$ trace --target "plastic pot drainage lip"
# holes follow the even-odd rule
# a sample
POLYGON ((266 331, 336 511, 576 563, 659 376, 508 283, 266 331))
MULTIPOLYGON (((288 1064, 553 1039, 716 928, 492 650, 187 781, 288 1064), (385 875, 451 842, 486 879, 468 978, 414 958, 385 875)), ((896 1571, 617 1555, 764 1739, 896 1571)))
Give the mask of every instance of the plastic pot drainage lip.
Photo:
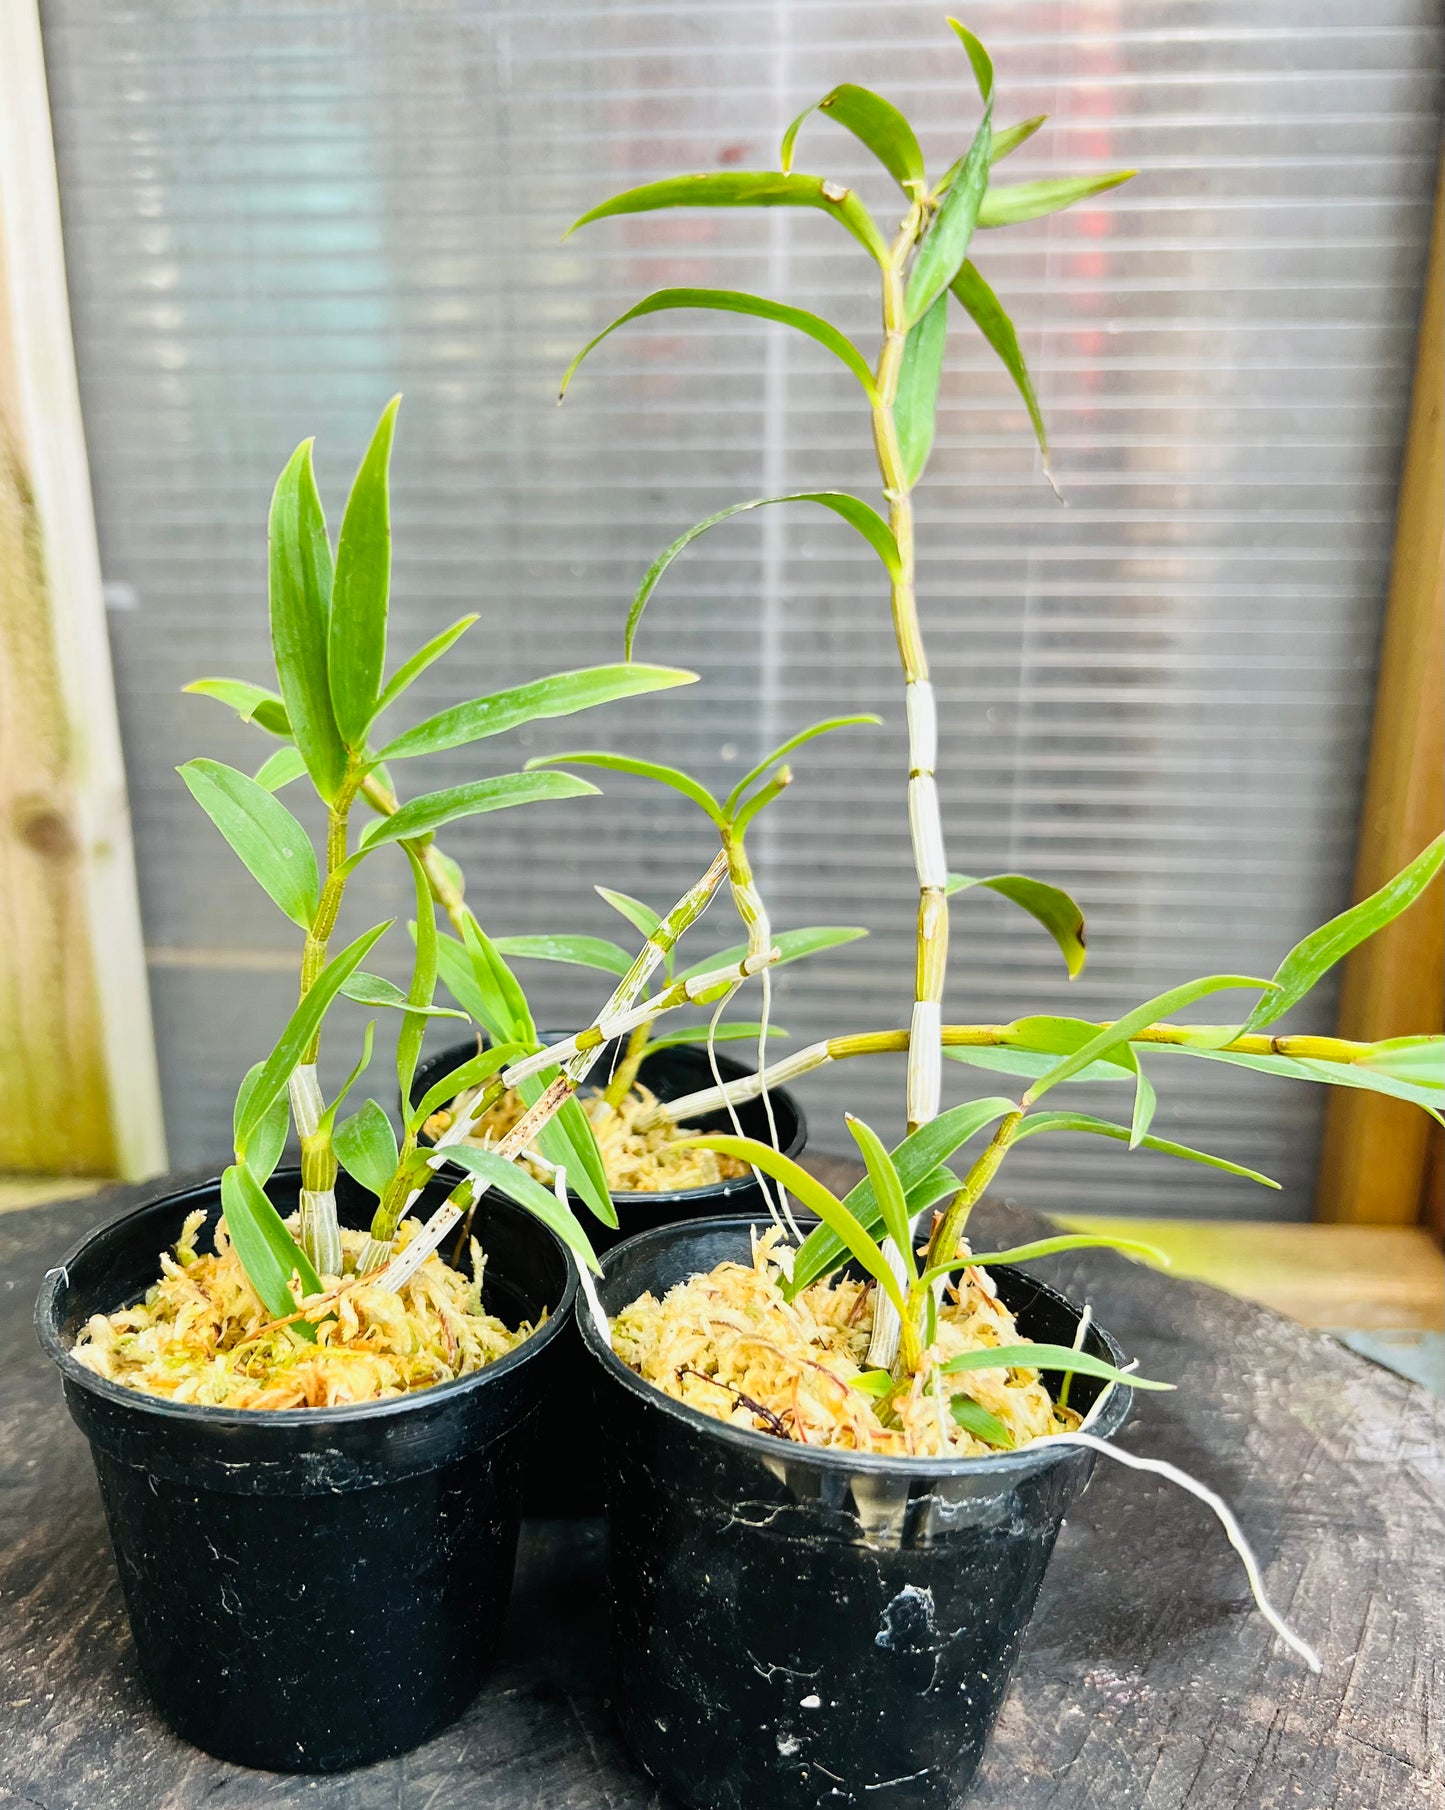
MULTIPOLYGON (((597 1363, 606 1464, 609 1563, 619 1720, 630 1749, 648 1773, 693 1810, 816 1810, 819 1805, 945 1810, 958 1802, 984 1752, 1064 1514, 1088 1481, 1095 1457, 1085 1449, 1039 1444, 983 1458, 907 1459, 806 1447, 711 1419, 645 1383, 609 1349, 582 1304, 577 1315, 582 1339, 597 1363)), ((730 1216, 646 1232, 609 1252, 599 1292, 607 1313, 723 1261, 750 1261, 749 1220, 730 1216)), ((1081 1313, 1061 1295, 1019 1270, 1001 1265, 989 1271, 1026 1337, 1071 1346, 1081 1313)), ((1129 1411, 1128 1391, 1116 1389, 1091 1430, 1105 1438, 1117 1433, 1129 1411)), ((1124 1356, 1109 1334, 1091 1326, 1082 1348, 1118 1365, 1124 1356)), ((1085 1410, 1105 1385, 1076 1374, 1070 1399, 1085 1410)))
MULTIPOLYGON (((35 1310, 39 1340, 61 1372, 68 1410, 90 1442, 142 1675, 161 1713, 179 1735, 219 1757, 247 1766, 312 1773, 343 1770, 411 1749, 461 1713, 479 1688, 500 1637, 514 1565, 527 1448, 558 1360, 578 1281, 562 1243, 522 1209, 490 1196, 481 1236, 488 1258, 483 1297, 510 1324, 548 1312, 548 1322, 513 1352, 469 1376, 389 1400, 330 1409, 238 1410, 163 1401, 93 1375, 69 1351, 87 1317, 135 1301, 157 1277, 159 1253, 174 1244, 187 1213, 200 1207, 219 1217, 219 1184, 213 1180, 155 1200, 88 1234, 44 1280, 35 1310)), ((337 1200, 343 1224, 366 1225, 375 1203, 342 1181, 337 1200)), ((283 1212, 294 1205, 300 1174, 292 1169, 274 1175, 267 1189, 283 1212)), ((434 1183, 421 1210, 443 1200, 449 1184, 434 1183)))
MULTIPOLYGON (((543 1408, 541 1429, 534 1447, 526 1505, 529 1515, 568 1517, 601 1513, 603 1455, 596 1417, 576 1415, 575 1402, 589 1400, 593 1384, 591 1366, 581 1349, 575 1322, 565 1330, 553 1397, 543 1408)), ((641 1231, 725 1213, 767 1217, 767 1204, 753 1174, 700 1187, 656 1192, 617 1192, 613 1196, 620 1227, 613 1229, 598 1221, 576 1193, 569 1194, 573 1208, 599 1256, 641 1231)), ((715 1085, 706 1049, 691 1045, 666 1047, 649 1052, 641 1066, 638 1078, 664 1100, 681 1098, 715 1085)), ((795 1159, 806 1146, 807 1128, 802 1108, 786 1088, 769 1089, 780 1149, 795 1159)), ((418 1101, 433 1084, 476 1052, 471 1040, 442 1050, 418 1066, 412 1097, 418 1101)), ((736 1110, 745 1134, 771 1142, 766 1109, 761 1099, 743 1103, 736 1110)), ((725 1109, 688 1121, 702 1130, 729 1132, 732 1126, 725 1109)), ((718 1068, 725 1082, 746 1076, 754 1071, 718 1051, 718 1068)), ((605 1079, 621 1043, 605 1048, 592 1074, 605 1079)), ((543 1042, 558 1042, 570 1032, 542 1032, 543 1042)), ((450 1164, 443 1172, 459 1180, 463 1172, 450 1164)))

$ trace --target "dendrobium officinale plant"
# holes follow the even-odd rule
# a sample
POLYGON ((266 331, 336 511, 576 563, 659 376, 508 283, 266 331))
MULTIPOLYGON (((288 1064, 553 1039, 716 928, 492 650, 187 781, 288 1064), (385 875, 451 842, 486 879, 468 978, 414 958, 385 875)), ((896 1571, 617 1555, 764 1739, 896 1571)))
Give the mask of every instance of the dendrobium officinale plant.
MULTIPOLYGON (((267 1309, 308 1332, 296 1298, 323 1297, 343 1273, 335 1190, 339 1162, 378 1199, 374 1221, 356 1272, 396 1288, 484 1187, 496 1185, 549 1224, 589 1263, 591 1248, 565 1203, 512 1160, 535 1141, 599 1217, 616 1224, 597 1147, 574 1094, 593 1057, 543 1057, 520 1082, 527 1112, 496 1151, 461 1146, 473 1120, 502 1091, 498 1073, 539 1048, 524 994, 463 899, 460 873, 435 845, 434 832, 460 817, 596 792, 588 781, 551 771, 501 773, 400 801, 391 772, 403 760, 468 745, 526 723, 693 681, 691 672, 626 662, 558 674, 452 706, 394 734, 380 724, 413 683, 477 618, 464 616, 385 676, 390 570, 389 465, 397 400, 383 414, 350 492, 333 554, 306 442, 296 450, 277 483, 270 515, 270 618, 277 690, 233 679, 202 679, 188 689, 216 698, 283 742, 254 776, 212 760, 193 760, 180 769, 186 784, 254 877, 303 934, 299 1002, 275 1048, 242 1081, 234 1114, 235 1161, 222 1178, 227 1229, 248 1276, 267 1309), (340 996, 400 1013, 396 1071, 406 1111, 400 1142, 376 1101, 338 1123, 342 1101, 369 1061, 373 1026, 368 1026, 360 1061, 335 1100, 324 1099, 317 1069, 324 1019, 340 996), (376 924, 335 952, 332 947, 348 881, 366 860, 398 848, 410 867, 416 902, 412 980, 406 992, 362 967, 389 925, 376 924), (418 1145, 420 1129, 435 1108, 467 1088, 480 1089, 475 1110, 456 1121, 444 1155, 472 1172, 421 1238, 392 1260, 400 1219, 444 1156, 418 1145), (411 1104, 422 1034, 432 1015, 468 1016, 434 1000, 439 970, 494 1042, 411 1104), (265 1193, 294 1119, 303 1165, 298 1242, 265 1193), (306 777, 327 812, 324 859, 278 793, 306 777), (375 813, 353 842, 351 816, 359 799, 375 813), (457 935, 438 934, 436 904, 442 904, 457 935)), ((722 858, 657 927, 613 994, 612 1013, 631 1005, 686 926, 701 913, 727 870, 722 858)))
MULTIPOLYGON (((784 1183, 823 1221, 795 1252, 785 1290, 791 1295, 851 1258, 879 1283, 871 1356, 885 1392, 925 1365, 940 1285, 967 1257, 961 1244, 969 1212, 1013 1146, 1040 1132, 1096 1133, 1275 1185, 1249 1169, 1150 1135, 1156 1100, 1143 1058, 1186 1057, 1383 1092, 1437 1111, 1445 1099, 1440 1037, 1404 1037, 1368 1044, 1270 1030, 1340 958, 1417 899, 1442 863, 1438 840, 1381 890, 1301 941, 1268 980, 1232 974, 1206 976, 1169 989, 1110 1024, 1041 1015, 1002 1025, 947 1025, 942 1020, 951 895, 988 890, 1028 910, 1056 940, 1072 978, 1085 964, 1083 915, 1057 885, 1016 873, 977 879, 948 871, 935 773, 938 715, 915 594, 914 492, 929 459, 952 308, 956 304, 1003 364, 1024 402, 1048 473, 1048 446, 1038 399, 1011 319, 972 255, 988 231, 1046 216, 1124 182, 1133 172, 1009 183, 996 181, 997 166, 1045 123, 1039 118, 996 130, 994 68, 978 38, 952 20, 978 90, 981 114, 967 149, 933 180, 912 127, 888 100, 845 82, 799 116, 783 135, 780 170, 710 172, 672 177, 621 193, 587 211, 571 229, 617 217, 680 207, 808 207, 832 216, 868 258, 880 305, 881 337, 872 359, 830 321, 783 301, 730 290, 667 288, 644 298, 586 344, 564 375, 564 395, 582 361, 623 324, 672 310, 699 309, 741 314, 797 330, 839 361, 859 385, 871 427, 885 512, 842 490, 801 491, 735 503, 687 529, 650 566, 628 612, 623 651, 631 660, 641 615, 668 566, 698 536, 742 511, 789 502, 821 505, 855 529, 878 557, 888 583, 908 725, 907 803, 918 896, 913 1010, 908 1028, 834 1036, 743 1079, 665 1105, 675 1121, 719 1109, 841 1058, 894 1050, 907 1055, 906 1139, 889 1155, 868 1127, 851 1121, 869 1173, 842 1202, 775 1151, 752 1139, 706 1138, 707 1146, 747 1160, 784 1183), (869 150, 902 193, 902 219, 890 236, 849 186, 793 170, 796 139, 814 112, 845 128, 869 150), (1037 1106, 1057 1086, 1100 1079, 1133 1083, 1133 1108, 1127 1124, 1037 1106), (1028 1080, 1027 1091, 966 1102, 940 1114, 943 1057, 1028 1080), (1179 1025, 1171 1016, 1219 992, 1254 992, 1244 1016, 1223 1025, 1179 1025), (947 1164, 969 1139, 991 1128, 988 1146, 961 1178, 947 1164)), ((729 846, 730 812, 700 798, 729 846)), ((621 765, 617 756, 571 755, 570 762, 621 765)), ((1050 1252, 1081 1241, 1047 1240, 1050 1252)), ((680 789, 682 776, 652 773, 680 789)))

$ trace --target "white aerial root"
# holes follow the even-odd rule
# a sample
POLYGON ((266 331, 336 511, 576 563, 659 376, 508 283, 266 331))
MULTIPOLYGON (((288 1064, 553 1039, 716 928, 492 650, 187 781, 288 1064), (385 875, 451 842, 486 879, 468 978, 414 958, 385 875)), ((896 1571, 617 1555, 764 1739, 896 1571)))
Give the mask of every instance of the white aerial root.
POLYGON ((1258 1563, 1231 1509, 1219 1495, 1181 1469, 1165 1461, 1141 1458, 1081 1429, 1077 1431, 1049 1435, 1048 1446, 1071 1445, 1086 1448, 1131 1468, 1164 1477, 1205 1503, 1220 1522, 1229 1541, 1241 1559, 1256 1607, 1278 1636, 1301 1656, 1311 1671, 1318 1674, 1324 1668, 1316 1651, 1289 1627, 1267 1598, 1258 1563))

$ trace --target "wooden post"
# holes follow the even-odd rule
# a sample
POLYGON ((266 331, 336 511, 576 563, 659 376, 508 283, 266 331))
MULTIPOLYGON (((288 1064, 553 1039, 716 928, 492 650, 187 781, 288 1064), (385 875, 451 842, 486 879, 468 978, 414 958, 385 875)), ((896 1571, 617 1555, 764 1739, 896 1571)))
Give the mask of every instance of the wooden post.
MULTIPOLYGON (((1410 424, 1400 491, 1398 519, 1369 769, 1361 823, 1355 897, 1374 891, 1439 832, 1445 811, 1445 445, 1445 288, 1442 282, 1442 201, 1437 191, 1410 424)), ((1316 1204, 1317 1219, 1398 1226, 1431 1218, 1427 1197, 1432 1127, 1425 1113, 1371 1093, 1334 1090, 1328 1109, 1316 1204)), ((1365 1039, 1442 1030, 1442 992, 1445 988, 1445 940, 1442 936, 1441 888, 1438 881, 1408 913, 1349 957, 1345 970, 1338 1025, 1340 1035, 1365 1039)))
POLYGON ((36 0, 7 0, 0 8, 0 1171, 145 1177, 166 1167, 166 1156, 124 780, 72 342, 47 94, 36 0))

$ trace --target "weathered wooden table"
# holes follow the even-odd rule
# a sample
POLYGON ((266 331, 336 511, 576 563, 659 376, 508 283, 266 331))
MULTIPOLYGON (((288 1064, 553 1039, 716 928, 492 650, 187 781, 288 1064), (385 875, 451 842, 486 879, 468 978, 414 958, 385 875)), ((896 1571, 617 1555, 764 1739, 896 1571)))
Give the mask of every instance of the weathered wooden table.
MULTIPOLYGON (((1102 1252, 1041 1265, 1049 1280, 1087 1298, 1148 1374, 1177 1379, 1179 1393, 1143 1399, 1122 1439, 1127 1449, 1180 1464, 1226 1494, 1256 1547, 1277 1605, 1324 1654, 1325 1674, 1312 1677, 1252 1613, 1239 1565, 1204 1507, 1158 1479, 1104 1464, 1065 1527, 992 1745, 968 1801, 979 1810, 1436 1810, 1445 1805, 1441 1659, 1445 1637, 1445 1405, 1321 1336, 1202 1286, 1175 1282, 1102 1252)), ((51 1810, 290 1810, 664 1810, 665 1800, 630 1765, 610 1725, 600 1525, 546 1521, 525 1528, 506 1656, 483 1694, 461 1722, 417 1753, 361 1772, 322 1780, 256 1773, 221 1764, 176 1740, 153 1713, 138 1680, 86 1447, 63 1410, 58 1379, 37 1349, 29 1319, 40 1275, 77 1237, 149 1190, 121 1191, 0 1217, 0 1806, 51 1810)), ((1014 1243, 1041 1223, 1013 1209, 983 1208, 978 1220, 990 1243, 1014 1243)))

